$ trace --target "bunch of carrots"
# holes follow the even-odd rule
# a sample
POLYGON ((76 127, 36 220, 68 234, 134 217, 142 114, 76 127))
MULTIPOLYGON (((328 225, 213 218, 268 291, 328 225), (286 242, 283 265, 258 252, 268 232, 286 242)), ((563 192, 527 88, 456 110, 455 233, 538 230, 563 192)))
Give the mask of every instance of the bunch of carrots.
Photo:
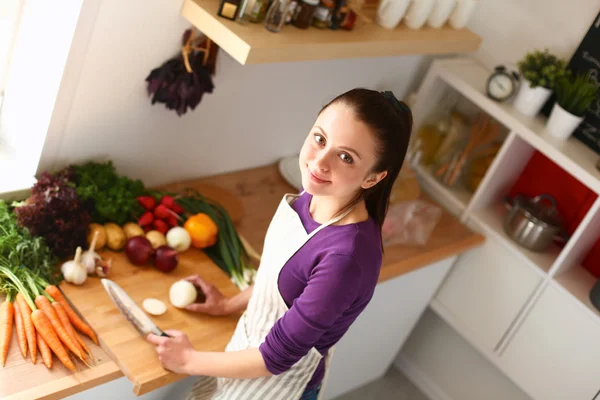
POLYGON ((38 349, 46 368, 52 368, 53 352, 64 366, 75 373, 76 369, 69 352, 89 366, 92 353, 77 333, 75 329, 90 337, 98 345, 97 337, 90 327, 75 313, 58 288, 46 282, 43 278, 24 268, 11 269, 0 265, 0 290, 6 293, 6 299, 0 306, 0 362, 5 365, 14 324, 18 340, 20 351, 25 359, 29 353, 32 363, 36 363, 38 349))

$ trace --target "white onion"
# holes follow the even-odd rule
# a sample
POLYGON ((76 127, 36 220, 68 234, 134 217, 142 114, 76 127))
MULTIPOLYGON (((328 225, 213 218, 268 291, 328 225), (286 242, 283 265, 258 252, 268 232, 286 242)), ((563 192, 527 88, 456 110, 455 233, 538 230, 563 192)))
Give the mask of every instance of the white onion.
POLYGON ((170 301, 174 307, 180 308, 184 308, 193 303, 197 296, 197 292, 195 287, 190 281, 181 280, 176 282, 171 286, 169 294, 170 301))
POLYGON ((149 314, 157 316, 164 314, 166 311, 166 305, 161 301, 157 299, 153 298, 147 298, 142 302, 143 307, 149 314))
POLYGON ((191 244, 191 238, 188 232, 182 227, 172 227, 168 232, 166 236, 167 244, 172 248, 179 252, 183 252, 189 248, 191 244))

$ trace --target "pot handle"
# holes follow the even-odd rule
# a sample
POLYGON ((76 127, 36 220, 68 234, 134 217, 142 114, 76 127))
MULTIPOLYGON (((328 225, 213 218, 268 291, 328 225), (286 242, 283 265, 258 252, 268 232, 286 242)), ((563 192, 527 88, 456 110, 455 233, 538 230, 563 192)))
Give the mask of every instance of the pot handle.
POLYGON ((562 244, 566 244, 570 238, 570 236, 567 232, 563 231, 559 231, 554 238, 557 241, 562 244))

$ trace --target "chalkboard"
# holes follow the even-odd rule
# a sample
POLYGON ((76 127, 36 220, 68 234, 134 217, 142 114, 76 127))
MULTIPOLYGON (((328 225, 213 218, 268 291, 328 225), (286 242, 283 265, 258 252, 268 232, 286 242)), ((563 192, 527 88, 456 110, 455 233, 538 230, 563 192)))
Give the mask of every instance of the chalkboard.
MULTIPOLYGON (((600 12, 570 61, 569 68, 575 73, 586 73, 590 76, 598 83, 600 82, 600 12)), ((600 154, 600 92, 595 102, 591 105, 585 116, 584 120, 574 133, 575 137, 600 154)))

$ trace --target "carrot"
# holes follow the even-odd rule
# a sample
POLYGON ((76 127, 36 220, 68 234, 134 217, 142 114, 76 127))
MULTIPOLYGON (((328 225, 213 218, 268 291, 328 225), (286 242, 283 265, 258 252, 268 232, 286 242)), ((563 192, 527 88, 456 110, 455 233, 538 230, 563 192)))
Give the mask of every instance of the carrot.
POLYGON ((42 337, 39 332, 36 332, 37 340, 37 344, 41 354, 44 363, 48 369, 51 369, 52 365, 52 354, 51 350, 48 345, 42 337))
POLYGON ((23 358, 27 358, 27 351, 28 349, 27 344, 27 340, 23 320, 21 314, 20 309, 16 301, 14 304, 14 316, 17 335, 18 342, 19 344, 20 350, 23 356, 23 358))
POLYGON ((90 351, 85 344, 79 337, 72 325, 63 307, 60 303, 55 301, 52 306, 55 310, 58 317, 61 323, 69 335, 76 343, 84 356, 85 356, 84 351, 88 354, 90 354, 90 351))
POLYGON ((73 326, 83 333, 90 337, 97 346, 98 344, 98 340, 95 334, 92 330, 73 310, 70 306, 68 302, 57 287, 53 285, 47 285, 45 290, 53 299, 61 304, 65 310, 73 326))
POLYGON ((48 346, 57 356, 60 361, 69 369, 75 372, 75 366, 52 327, 51 323, 46 316, 41 310, 36 309, 31 313, 31 318, 37 330, 48 346))
POLYGON ((31 317, 31 310, 23 294, 20 292, 16 295, 16 300, 19 306, 27 339, 29 352, 31 356, 32 361, 35 365, 37 358, 37 350, 35 328, 32 322, 31 317))
POLYGON ((82 350, 74 339, 70 337, 60 321, 55 309, 51 306, 50 301, 42 295, 36 296, 35 302, 36 306, 43 312, 50 322, 54 330, 58 337, 65 346, 79 358, 83 360, 82 350))
POLYGON ((0 359, 4 368, 6 360, 8 353, 9 346, 12 336, 12 328, 14 316, 14 307, 12 302, 9 297, 0 306, 0 359))

